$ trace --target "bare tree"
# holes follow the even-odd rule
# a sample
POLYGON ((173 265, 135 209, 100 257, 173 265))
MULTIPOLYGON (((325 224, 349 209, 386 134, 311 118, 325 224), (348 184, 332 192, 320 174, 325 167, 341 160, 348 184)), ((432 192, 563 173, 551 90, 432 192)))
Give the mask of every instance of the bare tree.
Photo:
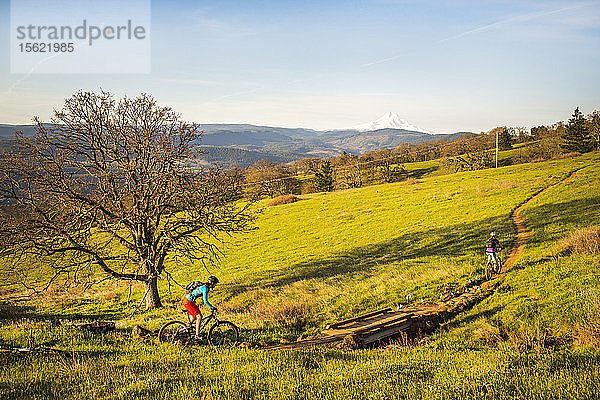
POLYGON ((465 135, 455 142, 450 143, 445 146, 446 157, 441 161, 444 168, 451 172, 470 171, 488 168, 492 166, 492 156, 489 150, 493 142, 492 135, 481 134, 479 135, 465 135))
POLYGON ((319 158, 312 157, 314 158, 305 158, 298 161, 295 164, 298 174, 316 174, 319 170, 324 161, 319 158))
POLYGON ((384 149, 374 152, 376 156, 374 163, 377 169, 377 178, 387 183, 397 182, 403 179, 407 176, 406 172, 403 167, 399 162, 399 156, 395 151, 388 149, 384 149))
POLYGON ((363 169, 357 159, 351 163, 345 164, 341 166, 336 166, 334 169, 334 177, 335 187, 343 190, 348 189, 362 187, 365 182, 365 174, 363 169))
POLYGON ((30 268, 38 261, 37 272, 46 283, 63 276, 67 280, 75 281, 82 276, 97 278, 99 274, 118 279, 143 282, 146 288, 145 303, 147 309, 162 306, 156 280, 171 267, 178 268, 167 260, 174 255, 183 256, 194 262, 217 256, 223 235, 250 229, 253 218, 246 203, 241 202, 242 186, 239 181, 241 175, 224 171, 194 169, 190 164, 194 148, 193 143, 201 134, 197 126, 180 121, 179 115, 169 108, 159 106, 151 96, 145 94, 133 99, 125 98, 117 102, 107 93, 78 92, 66 101, 62 110, 53 112, 52 124, 44 124, 36 117, 36 135, 30 139, 18 134, 17 151, 0 159, 0 199, 5 203, 3 224, 4 256, 14 265, 24 264, 30 268))
POLYGON ((289 166, 264 159, 259 161, 245 169, 245 177, 247 184, 247 194, 252 197, 268 196, 272 198, 282 195, 291 194, 299 194, 300 190, 300 183, 289 166))

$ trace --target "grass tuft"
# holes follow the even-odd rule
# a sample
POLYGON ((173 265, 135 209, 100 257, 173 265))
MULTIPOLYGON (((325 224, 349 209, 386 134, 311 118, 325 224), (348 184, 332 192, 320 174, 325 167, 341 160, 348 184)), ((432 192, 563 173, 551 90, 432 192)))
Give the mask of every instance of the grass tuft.
POLYGON ((473 334, 471 340, 477 342, 482 342, 489 346, 495 346, 503 340, 500 328, 497 327, 484 320, 480 320, 475 323, 473 334))

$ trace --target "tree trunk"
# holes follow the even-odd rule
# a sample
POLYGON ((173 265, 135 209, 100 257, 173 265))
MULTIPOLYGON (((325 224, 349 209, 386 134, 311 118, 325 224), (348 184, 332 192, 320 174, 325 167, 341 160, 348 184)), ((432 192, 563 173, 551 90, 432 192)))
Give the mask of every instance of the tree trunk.
POLYGON ((146 295, 145 299, 146 309, 162 308, 162 305, 158 291, 157 284, 157 278, 152 278, 145 282, 146 295))

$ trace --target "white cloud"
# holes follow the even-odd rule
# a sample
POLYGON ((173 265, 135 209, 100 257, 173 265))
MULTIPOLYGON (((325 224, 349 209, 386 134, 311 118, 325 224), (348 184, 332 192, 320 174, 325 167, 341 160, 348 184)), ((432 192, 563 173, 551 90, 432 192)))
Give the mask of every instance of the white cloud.
POLYGON ((485 25, 469 30, 460 33, 440 40, 439 42, 443 42, 460 39, 460 38, 481 32, 495 29, 516 23, 520 23, 535 20, 543 19, 552 15, 564 13, 568 11, 579 9, 592 5, 594 3, 577 3, 567 7, 563 7, 556 9, 518 15, 511 17, 499 20, 493 23, 485 25))

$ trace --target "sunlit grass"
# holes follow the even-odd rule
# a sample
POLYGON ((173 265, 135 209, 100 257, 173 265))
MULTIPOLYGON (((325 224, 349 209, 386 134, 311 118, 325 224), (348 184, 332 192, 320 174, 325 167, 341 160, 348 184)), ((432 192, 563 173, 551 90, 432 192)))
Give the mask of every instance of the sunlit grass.
MULTIPOLYGON (((434 177, 422 177, 413 185, 398 183, 325 194, 304 195, 301 201, 267 208, 257 221, 257 230, 230 243, 221 261, 211 270, 224 282, 213 294, 222 316, 243 326, 242 339, 253 344, 293 339, 302 333, 316 333, 331 320, 390 305, 435 301, 445 289, 459 286, 483 271, 482 245, 490 230, 499 232, 501 240, 510 243, 515 236, 509 212, 539 191, 564 179, 572 170, 585 166, 568 180, 545 192, 525 209, 525 215, 535 234, 519 261, 492 296, 442 326, 434 335, 382 348, 351 351, 324 348, 298 351, 267 351, 250 348, 214 349, 207 346, 184 348, 131 339, 129 328, 138 323, 152 330, 169 318, 176 318, 182 290, 174 287, 169 295, 165 281, 161 281, 161 292, 169 308, 148 312, 134 312, 142 289, 134 287, 132 299, 128 302, 127 285, 107 282, 87 293, 75 290, 69 295, 41 294, 26 302, 0 307, 0 344, 25 347, 31 342, 71 352, 65 356, 0 354, 0 398, 37 398, 180 399, 184 398, 279 399, 405 399, 548 399, 591 399, 600 397, 600 352, 597 334, 600 264, 595 253, 565 255, 559 242, 584 227, 599 225, 600 185, 600 155, 593 154, 576 158, 434 177), (76 325, 79 318, 116 318, 118 331, 102 335, 83 332, 76 325)), ((201 265, 185 266, 174 278, 183 283, 208 274, 201 265)))

